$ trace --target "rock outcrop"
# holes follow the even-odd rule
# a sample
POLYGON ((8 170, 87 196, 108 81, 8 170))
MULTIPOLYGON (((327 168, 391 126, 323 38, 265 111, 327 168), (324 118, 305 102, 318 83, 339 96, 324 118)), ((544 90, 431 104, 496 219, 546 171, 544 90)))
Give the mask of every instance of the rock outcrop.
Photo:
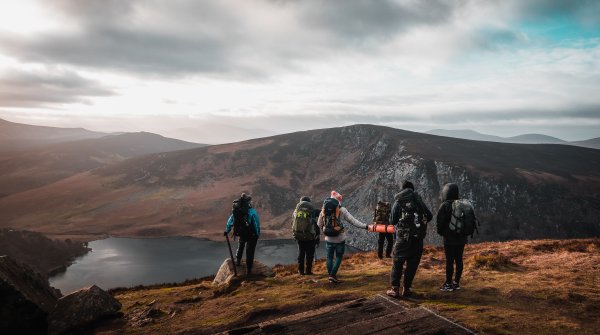
POLYGON ((60 291, 51 288, 44 277, 25 266, 17 263, 7 256, 0 256, 0 334, 44 334, 47 330, 47 316, 54 306, 60 296, 60 291))
MULTIPOLYGON (((223 262, 216 275, 212 283, 213 286, 227 285, 233 280, 235 276, 234 271, 234 266, 232 261, 228 258, 223 262)), ((260 262, 255 260, 253 266, 251 274, 252 275, 268 277, 273 277, 275 274, 273 270, 268 266, 260 262)), ((245 261, 242 261, 240 265, 236 267, 238 277, 242 278, 247 276, 247 270, 245 261)))
POLYGON ((52 334, 62 334, 68 332, 77 331, 85 328, 95 322, 118 315, 121 305, 113 296, 95 285, 91 286, 72 293, 60 299, 49 315, 49 329, 52 334))

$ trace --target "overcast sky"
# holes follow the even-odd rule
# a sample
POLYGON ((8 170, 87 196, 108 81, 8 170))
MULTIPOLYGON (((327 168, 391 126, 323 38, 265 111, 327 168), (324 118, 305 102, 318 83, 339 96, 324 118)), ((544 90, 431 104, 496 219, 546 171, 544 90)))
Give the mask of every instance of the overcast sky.
POLYGON ((0 2, 0 117, 11 121, 58 126, 79 126, 102 131, 163 131, 206 124, 225 123, 277 133, 360 123, 380 124, 419 132, 437 128, 468 129, 503 136, 537 132, 572 140, 600 137, 600 1, 502 0, 489 1, 345 0, 243 0, 195 1, 191 0, 137 1, 111 0, 64 0, 42 1, 21 0, 0 2))

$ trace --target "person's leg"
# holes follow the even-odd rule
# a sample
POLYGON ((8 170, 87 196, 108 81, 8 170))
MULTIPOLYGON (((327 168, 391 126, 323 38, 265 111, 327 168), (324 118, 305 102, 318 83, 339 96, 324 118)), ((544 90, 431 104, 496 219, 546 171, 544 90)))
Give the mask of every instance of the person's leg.
POLYGON ((336 243, 335 250, 336 259, 335 260, 332 267, 331 274, 332 276, 336 277, 339 268, 342 262, 343 257, 345 250, 345 242, 341 242, 343 243, 336 243))
POLYGON ((244 249, 246 245, 246 240, 239 237, 238 248, 236 252, 236 259, 237 265, 241 265, 240 264, 244 251, 244 249))
POLYGON ((386 235, 385 233, 378 233, 378 247, 377 252, 378 258, 382 259, 383 257, 383 253, 384 243, 386 235))
POLYGON ((403 284, 405 292, 411 291, 410 290, 420 262, 423 250, 423 241, 422 240, 418 241, 414 241, 411 245, 411 249, 410 254, 407 260, 407 265, 403 284))
POLYGON ((316 244, 312 241, 307 241, 306 244, 306 274, 312 274, 312 269, 314 258, 316 244))
POLYGON ((454 271, 454 246, 450 245, 444 245, 444 249, 446 260, 446 276, 445 283, 450 284, 452 283, 452 279, 454 271))
POLYGON ((298 271, 300 274, 304 274, 304 264, 306 253, 306 245, 305 241, 297 241, 298 245, 298 260, 297 258, 298 264, 298 271))
POLYGON ((389 258, 391 257, 391 254, 394 242, 394 234, 390 233, 387 233, 386 236, 387 243, 386 248, 386 257, 389 258))
POLYGON ((258 237, 254 238, 252 238, 248 240, 247 244, 246 255, 246 259, 247 273, 250 274, 253 266, 254 256, 255 250, 257 245, 258 237))
POLYGON ((462 275, 463 267, 463 255, 465 246, 466 245, 462 244, 461 245, 457 245, 455 251, 455 259, 456 267, 455 282, 459 285, 460 281, 462 275))
POLYGON ((332 271, 333 264, 333 260, 335 249, 335 245, 334 243, 326 242, 326 267, 329 275, 331 275, 332 271))

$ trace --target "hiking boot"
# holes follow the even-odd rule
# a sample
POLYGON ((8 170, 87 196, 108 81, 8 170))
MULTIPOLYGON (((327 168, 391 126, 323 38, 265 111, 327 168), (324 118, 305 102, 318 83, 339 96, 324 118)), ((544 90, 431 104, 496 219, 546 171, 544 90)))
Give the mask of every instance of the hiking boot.
POLYGON ((399 288, 400 287, 394 286, 386 292, 387 295, 394 298, 398 298, 400 297, 399 288))
POLYGON ((452 287, 453 285, 453 290, 455 290, 456 291, 461 289, 460 286, 461 285, 457 282, 453 282, 452 287))
POLYGON ((380 260, 383 259, 383 255, 378 254, 378 257, 380 260))
POLYGON ((442 287, 441 286, 440 291, 446 292, 450 292, 454 291, 454 287, 453 284, 448 283, 444 283, 442 287))
POLYGON ((402 293, 402 297, 405 298, 410 298, 414 295, 411 289, 409 288, 404 287, 402 293))
POLYGON ((334 284, 340 283, 340 282, 335 275, 330 275, 328 279, 331 283, 336 283, 334 284))
POLYGON ((312 266, 307 266, 306 269, 306 273, 304 274, 309 275, 313 275, 312 270, 312 266))

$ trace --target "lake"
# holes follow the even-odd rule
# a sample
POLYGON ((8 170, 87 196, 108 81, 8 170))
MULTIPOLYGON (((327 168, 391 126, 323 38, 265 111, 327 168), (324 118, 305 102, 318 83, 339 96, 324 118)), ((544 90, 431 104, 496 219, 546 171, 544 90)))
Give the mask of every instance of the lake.
MULTIPOLYGON (((74 263, 64 272, 50 278, 50 284, 67 294, 83 287, 95 284, 104 289, 176 282, 213 275, 217 272, 224 259, 229 257, 226 243, 190 237, 148 238, 111 238, 89 242, 89 246, 93 251, 76 259, 74 263)), ((296 263, 297 253, 297 243, 292 240, 259 240, 254 258, 268 265, 296 263)), ((325 257, 325 243, 322 242, 316 253, 318 260, 325 257)), ((352 253, 359 250, 348 245, 345 252, 352 253)), ((233 253, 237 248, 237 242, 232 242, 233 253)))

